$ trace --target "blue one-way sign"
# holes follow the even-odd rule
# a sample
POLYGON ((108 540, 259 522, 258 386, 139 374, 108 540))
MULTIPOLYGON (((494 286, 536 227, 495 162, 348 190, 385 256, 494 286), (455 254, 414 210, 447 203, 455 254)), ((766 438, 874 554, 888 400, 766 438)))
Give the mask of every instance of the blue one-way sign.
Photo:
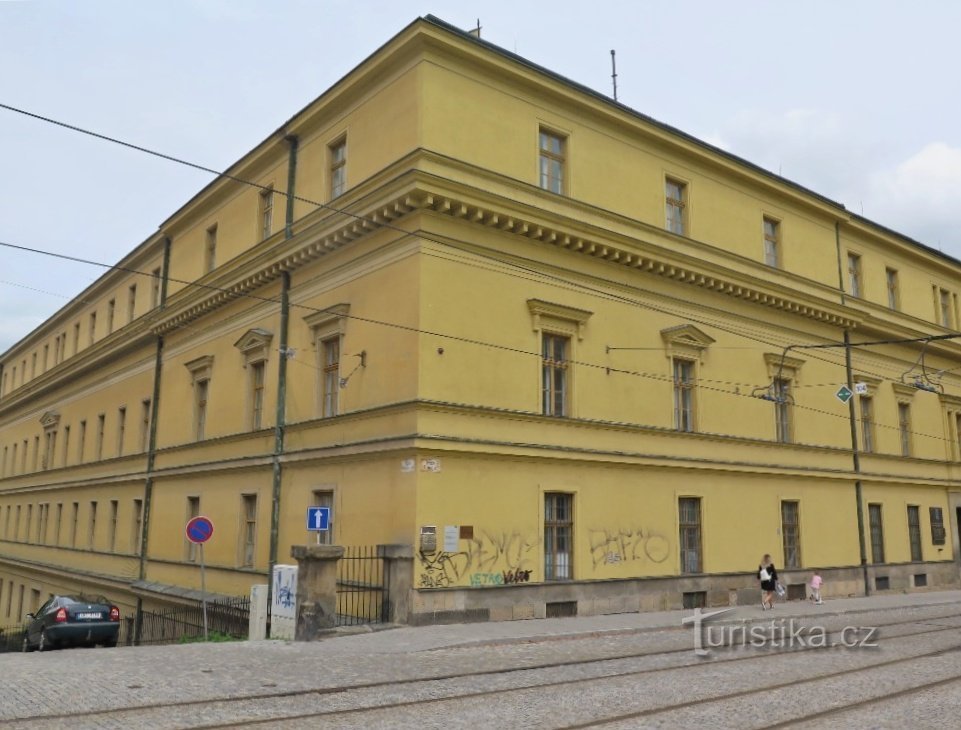
POLYGON ((307 529, 310 531, 325 531, 329 529, 330 511, 330 507, 307 507, 307 529))

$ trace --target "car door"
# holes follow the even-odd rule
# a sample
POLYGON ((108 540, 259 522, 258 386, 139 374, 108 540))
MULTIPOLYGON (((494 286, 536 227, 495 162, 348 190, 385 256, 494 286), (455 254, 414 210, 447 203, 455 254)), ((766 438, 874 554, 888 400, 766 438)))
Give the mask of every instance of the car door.
POLYGON ((34 646, 38 644, 41 631, 50 623, 50 618, 59 606, 59 597, 52 597, 39 608, 35 614, 27 614, 27 635, 30 645, 34 646))

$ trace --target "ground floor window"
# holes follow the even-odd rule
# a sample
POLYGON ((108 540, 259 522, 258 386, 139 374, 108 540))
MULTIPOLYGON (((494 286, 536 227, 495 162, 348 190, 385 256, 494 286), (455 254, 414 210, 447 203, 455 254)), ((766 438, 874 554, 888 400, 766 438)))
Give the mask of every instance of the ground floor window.
POLYGON ((572 576, 573 500, 573 495, 565 493, 545 493, 544 531, 545 567, 545 580, 570 580, 572 576))
POLYGON ((681 573, 699 573, 703 572, 701 544, 701 521, 700 498, 685 497, 679 499, 679 537, 681 568, 681 573))

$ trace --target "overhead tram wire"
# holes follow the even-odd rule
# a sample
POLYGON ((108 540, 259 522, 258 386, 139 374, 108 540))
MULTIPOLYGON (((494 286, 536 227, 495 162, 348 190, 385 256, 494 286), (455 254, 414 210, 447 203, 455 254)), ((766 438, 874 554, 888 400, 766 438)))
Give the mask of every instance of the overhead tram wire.
MULTIPOLYGON (((0 108, 43 122, 182 165, 261 190, 270 190, 282 196, 358 220, 368 220, 365 216, 297 195, 265 185, 171 155, 43 115, 0 102, 0 108)), ((635 305, 662 313, 680 317, 692 322, 714 327, 722 331, 776 347, 783 346, 763 340, 760 335, 756 336, 747 335, 733 328, 695 318, 686 312, 676 312, 635 300, 628 300, 635 305)), ((413 233, 389 222, 382 222, 378 224, 383 228, 394 230, 406 236, 411 236, 443 245, 450 245, 446 241, 422 232, 413 233)), ((591 290, 610 298, 619 298, 609 293, 603 292, 580 283, 562 279, 542 271, 534 271, 539 276, 558 279, 586 290, 591 290)), ((516 264, 487 256, 493 260, 515 266, 516 264)), ((638 289, 641 293, 656 294, 648 290, 638 289)), ((837 364, 823 358, 816 358, 831 364, 837 364)), ((197 284, 193 282, 181 282, 188 286, 197 284)), ((877 377, 887 380, 889 378, 875 373, 877 377)), ((77 258, 78 262, 87 263, 77 258)))
MULTIPOLYGON (((195 169, 262 190, 270 190, 280 195, 359 220, 368 220, 365 216, 280 190, 164 153, 0 102, 0 108, 24 115, 28 117, 195 169)), ((609 299, 620 300, 653 311, 678 317, 774 347, 779 346, 756 335, 746 334, 735 329, 693 317, 687 312, 678 312, 607 292, 542 271, 529 270, 538 276, 557 280, 609 299)), ((405 325, 351 315, 341 315, 348 318, 471 344, 515 352, 519 354, 541 357, 541 353, 527 351, 477 339, 420 329, 405 325)), ((137 270, 8 243, 0 241, 0 246, 52 256, 84 264, 155 278, 154 274, 137 270)), ((168 277, 168 281, 182 284, 186 287, 199 287, 274 304, 277 300, 248 293, 238 294, 223 288, 188 280, 181 280, 168 277)), ((571 361, 571 364, 604 369, 609 372, 634 375, 672 382, 671 378, 655 374, 647 374, 594 363, 571 361)), ((380 227, 398 231, 404 237, 412 237, 448 246, 448 241, 420 232, 413 232, 384 221, 380 227)), ((473 254, 521 269, 526 267, 472 251, 473 254)), ((896 344, 927 341, 929 336, 908 340, 891 341, 896 344)), ((300 304, 290 305, 321 313, 328 310, 300 304)), ((851 343, 852 348, 867 345, 889 344, 886 340, 870 343, 851 343)), ((794 407, 835 416, 836 414, 795 404, 794 407)), ((731 385, 749 387, 749 384, 739 384, 728 381, 714 381, 731 385)), ((719 389, 711 389, 735 395, 752 396, 719 389)), ((916 435, 945 440, 938 436, 916 433, 916 435)), ((822 358, 816 358, 828 364, 839 364, 822 358)), ((637 289, 640 293, 656 294, 648 290, 637 289)), ((885 381, 894 379, 878 375, 885 381)), ((837 345, 825 344, 825 348, 837 345)), ((709 381, 699 379, 699 383, 709 381)))

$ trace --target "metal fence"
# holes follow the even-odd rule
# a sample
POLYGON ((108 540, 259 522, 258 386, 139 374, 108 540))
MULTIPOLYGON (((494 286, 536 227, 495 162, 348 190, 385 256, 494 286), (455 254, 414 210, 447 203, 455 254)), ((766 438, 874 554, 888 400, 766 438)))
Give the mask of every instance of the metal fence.
MULTIPOLYGON (((123 618, 119 642, 125 645, 144 644, 157 645, 179 643, 190 641, 204 641, 204 621, 202 604, 167 609, 161 612, 141 611, 139 632, 135 616, 123 618)), ((207 602, 207 618, 208 636, 219 640, 247 638, 249 629, 250 597, 238 597, 207 602)))
POLYGON ((376 546, 345 546, 345 551, 337 566, 337 619, 339 625, 352 625, 388 622, 389 613, 389 597, 384 566, 385 560, 378 556, 376 546))
POLYGON ((10 627, 0 628, 0 653, 9 652, 21 651, 23 646, 23 639, 26 627, 25 625, 20 625, 10 627))

